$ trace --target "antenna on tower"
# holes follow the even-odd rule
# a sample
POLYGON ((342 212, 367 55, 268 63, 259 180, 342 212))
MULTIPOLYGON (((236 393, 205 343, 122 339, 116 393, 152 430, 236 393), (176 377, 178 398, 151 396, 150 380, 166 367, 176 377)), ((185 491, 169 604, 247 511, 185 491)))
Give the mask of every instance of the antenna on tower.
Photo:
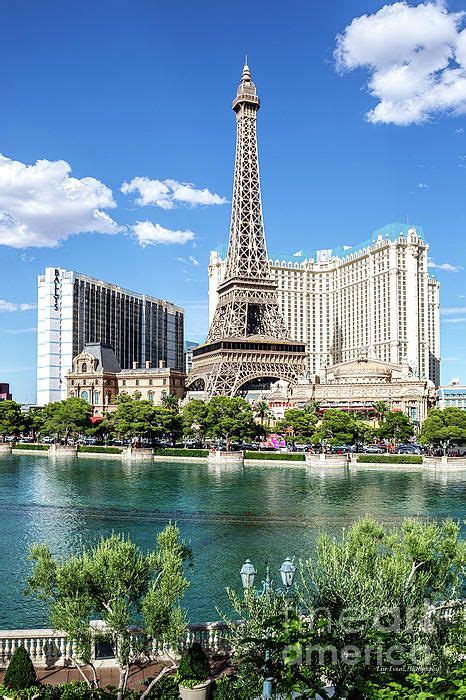
POLYGON ((247 67, 248 63, 248 56, 246 51, 245 56, 245 64, 247 67))

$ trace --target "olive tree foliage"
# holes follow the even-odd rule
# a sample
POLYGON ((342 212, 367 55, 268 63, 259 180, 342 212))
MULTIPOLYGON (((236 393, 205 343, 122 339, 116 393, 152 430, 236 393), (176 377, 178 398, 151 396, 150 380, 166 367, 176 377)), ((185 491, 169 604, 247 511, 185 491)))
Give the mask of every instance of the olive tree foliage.
POLYGON ((261 696, 263 677, 271 678, 275 692, 287 693, 312 688, 317 691, 321 685, 320 680, 312 668, 288 663, 286 653, 296 640, 296 631, 302 628, 296 598, 272 587, 264 591, 248 588, 240 595, 230 588, 226 589, 229 604, 234 612, 234 619, 223 614, 223 620, 228 624, 228 636, 233 664, 237 669, 237 677, 235 689, 240 697, 256 698, 261 696), (267 653, 269 661, 264 661, 267 653), (237 619, 243 621, 238 625, 237 619))
POLYGON ((465 569, 466 543, 460 539, 459 525, 450 520, 440 523, 407 519, 400 528, 386 529, 371 519, 364 519, 343 532, 339 539, 323 534, 317 541, 315 554, 302 565, 299 592, 303 612, 310 622, 300 641, 303 646, 311 644, 311 656, 306 659, 336 687, 336 696, 359 697, 358 691, 370 678, 388 682, 401 678, 404 669, 410 665, 448 668, 457 661, 462 649, 457 630, 464 629, 464 614, 460 606, 451 626, 445 626, 439 614, 428 614, 430 605, 443 601, 454 601, 462 598, 465 569), (318 630, 318 648, 314 648, 316 630, 318 630))
POLYGON ((65 632, 76 647, 75 663, 87 681, 81 667, 89 664, 93 674, 93 684, 97 686, 97 677, 92 661, 92 650, 97 632, 90 627, 90 621, 96 619, 104 621, 102 635, 111 642, 119 668, 119 698, 124 694, 131 665, 145 652, 145 646, 138 648, 131 645, 129 627, 141 623, 146 644, 155 638, 167 645, 174 644, 185 627, 186 622, 179 603, 189 584, 184 572, 184 564, 191 559, 191 550, 181 538, 178 528, 171 523, 156 536, 156 549, 145 553, 127 537, 116 533, 102 539, 95 545, 61 562, 54 558, 48 546, 43 544, 34 545, 29 552, 34 568, 28 580, 28 593, 48 603, 50 622, 53 628, 65 632))

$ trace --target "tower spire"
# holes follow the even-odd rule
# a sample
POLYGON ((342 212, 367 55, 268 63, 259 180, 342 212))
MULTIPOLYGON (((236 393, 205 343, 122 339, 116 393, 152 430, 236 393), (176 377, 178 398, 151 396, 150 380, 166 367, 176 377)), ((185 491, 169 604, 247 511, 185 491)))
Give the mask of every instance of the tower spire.
POLYGON ((270 273, 265 241, 261 197, 256 127, 256 119, 260 101, 248 66, 246 61, 232 107, 236 115, 236 150, 229 243, 224 278, 218 289, 218 302, 205 345, 198 346, 193 353, 193 367, 188 386, 202 380, 208 397, 219 394, 234 395, 250 379, 258 378, 270 382, 271 377, 293 382, 304 367, 305 345, 289 340, 289 334, 279 308, 277 286, 270 273))

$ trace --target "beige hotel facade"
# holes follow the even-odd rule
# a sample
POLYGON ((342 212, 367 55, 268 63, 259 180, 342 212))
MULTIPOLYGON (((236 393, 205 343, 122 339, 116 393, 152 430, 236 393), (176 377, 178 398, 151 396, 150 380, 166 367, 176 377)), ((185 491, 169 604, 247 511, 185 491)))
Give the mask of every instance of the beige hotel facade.
MULTIPOLYGON (((270 270, 277 283, 281 311, 293 340, 305 342, 308 355, 307 368, 309 379, 331 366, 359 359, 361 353, 373 359, 396 365, 409 365, 413 377, 430 381, 437 387, 440 382, 440 337, 439 284, 428 268, 428 246, 419 227, 397 224, 391 224, 375 231, 371 239, 358 246, 308 253, 301 251, 286 256, 269 254, 270 270)), ((217 287, 222 281, 225 269, 225 258, 216 251, 211 251, 209 270, 209 318, 211 322, 217 302, 217 287)))

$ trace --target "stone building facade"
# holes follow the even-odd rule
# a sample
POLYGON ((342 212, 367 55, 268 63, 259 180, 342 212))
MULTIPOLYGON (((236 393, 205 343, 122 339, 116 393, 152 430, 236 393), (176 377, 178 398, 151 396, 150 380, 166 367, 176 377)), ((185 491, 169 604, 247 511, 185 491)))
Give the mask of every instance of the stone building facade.
POLYGON ((67 389, 67 398, 78 397, 87 401, 94 407, 94 417, 102 417, 106 412, 114 410, 116 401, 119 394, 124 392, 130 395, 139 393, 142 399, 148 400, 155 404, 160 404, 164 395, 173 395, 181 399, 184 393, 186 373, 163 365, 163 360, 160 367, 153 368, 149 359, 141 369, 136 361, 133 368, 122 370, 110 345, 103 343, 90 343, 85 345, 84 350, 73 359, 72 370, 66 375, 67 389))
MULTIPOLYGON (((370 240, 355 246, 315 251, 298 251, 284 255, 269 254, 270 273, 276 282, 280 309, 292 339, 306 344, 308 373, 315 374, 329 366, 357 359, 362 350, 380 361, 395 364, 409 363, 415 377, 432 381, 437 387, 440 382, 440 325, 439 282, 430 272, 428 265, 429 245, 425 242, 421 228, 402 224, 390 224, 375 231, 370 240)), ((218 300, 217 288, 224 278, 226 263, 224 255, 213 250, 210 257, 209 274, 209 315, 211 320, 218 300)))
POLYGON ((384 402, 391 411, 399 411, 405 413, 419 427, 425 419, 428 411, 436 402, 436 393, 434 384, 429 380, 416 378, 408 366, 389 363, 364 357, 330 366, 309 381, 301 380, 296 386, 292 387, 283 382, 278 382, 274 385, 267 399, 276 419, 282 418, 285 410, 292 407, 301 407, 307 404, 316 403, 321 411, 328 409, 337 409, 353 413, 369 414, 374 411, 375 403, 384 402))

